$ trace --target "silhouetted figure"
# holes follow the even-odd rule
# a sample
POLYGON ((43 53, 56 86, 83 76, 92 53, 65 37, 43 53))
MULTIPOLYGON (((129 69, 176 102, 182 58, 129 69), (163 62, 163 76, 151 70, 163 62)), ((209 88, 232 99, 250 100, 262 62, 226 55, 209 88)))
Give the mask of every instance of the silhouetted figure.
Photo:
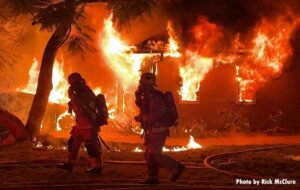
POLYGON ((100 141, 98 135, 99 129, 97 123, 97 106, 96 97, 93 91, 87 86, 85 81, 79 73, 73 73, 68 77, 68 81, 70 85, 68 93, 70 99, 69 106, 69 113, 75 112, 76 124, 71 131, 71 135, 68 141, 68 162, 64 163, 65 164, 59 166, 60 168, 65 169, 71 172, 75 164, 80 147, 83 142, 86 149, 89 156, 90 156, 91 166, 86 172, 91 173, 101 173, 102 169, 102 151, 100 141))
MULTIPOLYGON (((139 82, 139 86, 135 94, 136 96, 136 104, 140 109, 140 115, 135 117, 136 121, 140 122, 144 131, 145 145, 146 149, 145 156, 147 164, 147 179, 141 183, 148 184, 157 184, 158 182, 159 167, 165 168, 172 172, 171 179, 172 182, 176 181, 184 170, 185 166, 168 156, 162 154, 162 150, 166 140, 167 136, 169 136, 169 122, 165 121, 164 117, 169 114, 168 106, 165 98, 168 93, 164 94, 156 88, 156 78, 154 74, 150 73, 143 73, 139 82)), ((175 118, 177 117, 175 114, 175 118)))

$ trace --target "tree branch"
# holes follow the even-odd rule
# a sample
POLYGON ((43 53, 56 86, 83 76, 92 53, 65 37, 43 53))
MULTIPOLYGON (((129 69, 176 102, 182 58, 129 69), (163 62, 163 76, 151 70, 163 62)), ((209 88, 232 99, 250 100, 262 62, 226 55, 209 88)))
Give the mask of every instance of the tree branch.
POLYGON ((88 3, 97 3, 104 2, 108 2, 108 0, 75 0, 75 2, 77 6, 81 4, 88 3))

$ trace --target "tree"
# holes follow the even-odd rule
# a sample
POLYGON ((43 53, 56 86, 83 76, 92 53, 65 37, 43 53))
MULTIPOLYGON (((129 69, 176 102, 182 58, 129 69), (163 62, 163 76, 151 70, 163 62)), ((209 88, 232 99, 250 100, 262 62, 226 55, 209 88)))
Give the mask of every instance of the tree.
MULTIPOLYGON (((18 47, 19 36, 20 32, 17 32, 22 29, 20 26, 16 26, 12 23, 19 22, 14 19, 13 20, 8 18, 4 16, 2 11, 0 14, 0 70, 3 69, 7 68, 7 66, 11 66, 16 60, 16 56, 13 52, 15 51, 12 51, 18 47)), ((1 75, 0 78, 1 80, 1 75)))
MULTIPOLYGON (((82 24, 85 19, 84 8, 87 4, 96 3, 107 3, 107 8, 112 11, 114 22, 120 27, 137 17, 147 12, 150 13, 155 4, 154 0, 25 0, 1 0, 0 7, 6 8, 6 14, 16 16, 31 15, 33 20, 32 25, 39 24, 42 30, 47 30, 52 33, 52 34, 45 48, 42 59, 37 88, 29 114, 26 127, 31 138, 32 138, 39 134, 40 125, 44 116, 50 93, 52 89, 52 73, 54 61, 57 53, 63 44, 68 44, 70 50, 83 50, 83 46, 89 47, 88 42, 90 40, 89 35, 83 32, 83 28, 89 27, 82 24), (76 36, 70 34, 71 30, 76 30, 76 36)), ((94 48, 88 48, 92 50, 94 48)))

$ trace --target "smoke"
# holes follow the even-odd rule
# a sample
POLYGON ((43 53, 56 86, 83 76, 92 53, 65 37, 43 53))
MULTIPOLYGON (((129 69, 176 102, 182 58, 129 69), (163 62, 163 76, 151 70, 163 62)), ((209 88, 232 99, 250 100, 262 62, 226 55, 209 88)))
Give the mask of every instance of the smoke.
MULTIPOLYGON (((249 1, 233 0, 188 0, 177 0, 173 1, 160 1, 160 10, 164 13, 167 18, 171 19, 176 26, 177 32, 181 39, 181 45, 186 46, 194 41, 191 35, 191 30, 198 22, 199 17, 207 17, 208 21, 214 23, 222 28, 224 33, 224 40, 231 42, 235 34, 239 33, 243 35, 248 35, 249 32, 254 29, 258 22, 263 18, 271 19, 272 18, 285 13, 289 10, 298 15, 300 11, 300 3, 296 0, 288 0, 284 1, 280 0, 253 0, 249 1)), ((245 36, 241 36, 242 39, 245 36)))

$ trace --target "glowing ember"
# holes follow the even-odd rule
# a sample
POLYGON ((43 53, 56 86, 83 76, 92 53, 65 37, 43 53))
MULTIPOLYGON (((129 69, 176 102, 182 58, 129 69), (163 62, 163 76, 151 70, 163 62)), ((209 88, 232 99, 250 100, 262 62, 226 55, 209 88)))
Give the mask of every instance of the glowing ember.
POLYGON ((34 144, 35 149, 36 148, 40 148, 44 146, 43 145, 39 140, 38 142, 34 144))
POLYGON ((266 20, 264 20, 257 26, 256 30, 256 35, 252 43, 253 47, 249 55, 246 60, 243 64, 236 68, 237 78, 239 82, 239 102, 253 102, 255 99, 255 94, 257 90, 264 86, 266 82, 278 77, 282 74, 283 67, 287 60, 292 54, 292 49, 289 42, 292 32, 295 28, 298 23, 299 23, 299 19, 292 16, 292 18, 288 17, 280 17, 275 21, 271 22, 266 20))
POLYGON ((137 147, 132 151, 135 152, 143 152, 143 150, 141 148, 137 147))
POLYGON ((144 130, 139 127, 132 127, 131 129, 133 133, 141 135, 143 134, 144 130))
POLYGON ((182 79, 182 85, 180 89, 180 94, 182 98, 182 100, 189 101, 196 101, 197 99, 197 92, 199 91, 200 87, 200 83, 204 78, 207 73, 213 68, 213 60, 212 58, 208 58, 202 57, 190 51, 187 51, 186 54, 189 58, 186 60, 185 64, 180 67, 180 75, 182 79))
POLYGON ((117 147, 113 147, 113 151, 116 152, 121 152, 121 150, 117 147))

